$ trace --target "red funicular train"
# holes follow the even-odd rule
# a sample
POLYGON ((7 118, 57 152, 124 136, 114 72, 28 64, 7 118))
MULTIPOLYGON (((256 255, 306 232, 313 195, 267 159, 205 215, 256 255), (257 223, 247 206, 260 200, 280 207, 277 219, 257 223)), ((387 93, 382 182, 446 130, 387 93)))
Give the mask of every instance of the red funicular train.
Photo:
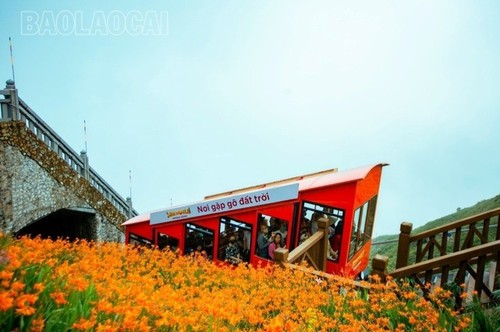
POLYGON ((381 163, 339 172, 334 169, 205 197, 201 202, 173 207, 137 216, 125 222, 126 243, 154 245, 162 249, 168 246, 174 250, 178 249, 187 254, 195 252, 206 255, 208 259, 220 261, 231 261, 235 259, 255 265, 272 261, 271 241, 279 246, 279 242, 291 251, 317 230, 317 219, 326 218, 329 222, 329 244, 326 272, 352 276, 356 276, 367 267, 382 169, 387 164, 381 163), (272 241, 278 232, 281 238, 272 241))

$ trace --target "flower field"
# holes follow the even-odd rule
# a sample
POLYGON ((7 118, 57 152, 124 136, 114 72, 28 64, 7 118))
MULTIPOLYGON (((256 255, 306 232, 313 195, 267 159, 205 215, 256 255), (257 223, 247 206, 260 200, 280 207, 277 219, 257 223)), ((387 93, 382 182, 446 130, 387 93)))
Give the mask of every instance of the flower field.
POLYGON ((17 239, 0 235, 0 331, 9 331, 204 331, 371 331, 384 330, 407 331, 438 331, 471 330, 471 319, 464 315, 459 316, 448 307, 450 294, 440 288, 433 290, 430 301, 423 299, 418 290, 391 282, 384 284, 374 281, 366 284, 370 289, 355 289, 352 281, 340 278, 332 281, 320 281, 303 272, 282 269, 278 267, 256 268, 241 265, 236 268, 205 261, 201 258, 182 256, 170 251, 139 249, 116 243, 67 242, 25 238, 17 239))

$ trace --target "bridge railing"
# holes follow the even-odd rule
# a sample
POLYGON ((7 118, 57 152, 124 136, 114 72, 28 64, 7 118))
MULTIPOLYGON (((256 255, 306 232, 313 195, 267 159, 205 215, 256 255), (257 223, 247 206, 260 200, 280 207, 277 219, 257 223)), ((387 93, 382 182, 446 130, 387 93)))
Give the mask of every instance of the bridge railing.
POLYGON ((118 194, 93 168, 89 167, 88 158, 84 150, 79 154, 75 151, 20 98, 17 95, 14 82, 9 80, 5 90, 0 90, 0 94, 4 94, 4 99, 0 99, 0 111, 1 116, 0 121, 22 121, 32 132, 73 169, 79 174, 86 178, 94 187, 124 215, 130 217, 138 215, 137 211, 132 208, 130 199, 125 199, 118 194))

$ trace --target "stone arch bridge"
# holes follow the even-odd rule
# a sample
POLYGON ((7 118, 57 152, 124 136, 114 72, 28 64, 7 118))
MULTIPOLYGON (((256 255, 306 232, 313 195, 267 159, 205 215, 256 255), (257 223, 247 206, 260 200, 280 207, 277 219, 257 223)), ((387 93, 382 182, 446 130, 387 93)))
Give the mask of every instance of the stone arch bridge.
POLYGON ((89 166, 88 159, 85 150, 78 154, 62 139, 23 101, 19 98, 14 82, 8 79, 5 89, 0 91, 4 98, 0 100, 1 111, 0 126, 0 231, 10 234, 68 238, 72 240, 77 238, 98 241, 110 241, 123 242, 124 235, 121 225, 124 221, 138 214, 132 207, 131 198, 124 199, 89 166))

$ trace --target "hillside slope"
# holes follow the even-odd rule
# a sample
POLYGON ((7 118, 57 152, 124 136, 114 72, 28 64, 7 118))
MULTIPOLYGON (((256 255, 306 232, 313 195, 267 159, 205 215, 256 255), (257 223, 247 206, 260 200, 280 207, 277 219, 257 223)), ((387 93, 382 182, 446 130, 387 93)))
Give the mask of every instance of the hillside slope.
MULTIPOLYGON (((472 206, 467 208, 459 209, 454 213, 448 215, 429 222, 413 230, 411 234, 416 234, 431 229, 462 219, 490 210, 500 207, 500 195, 495 196, 495 197, 481 201, 472 206)), ((379 245, 373 245, 372 248, 370 258, 370 262, 374 255, 377 254, 383 255, 389 257, 388 271, 392 271, 395 267, 398 243, 397 242, 399 234, 394 234, 392 235, 385 235, 379 236, 373 239, 373 243, 383 243, 379 245), (394 241, 396 242, 389 242, 394 241)))

